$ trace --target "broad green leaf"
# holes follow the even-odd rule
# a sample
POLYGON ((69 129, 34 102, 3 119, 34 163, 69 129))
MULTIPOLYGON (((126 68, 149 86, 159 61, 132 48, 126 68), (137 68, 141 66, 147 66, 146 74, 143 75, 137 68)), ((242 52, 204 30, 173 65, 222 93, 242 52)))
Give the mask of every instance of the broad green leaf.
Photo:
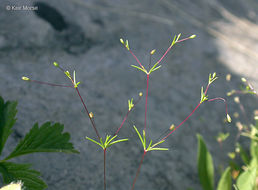
POLYGON ((250 159, 248 155, 243 148, 238 142, 237 145, 236 145, 240 152, 239 151, 240 155, 240 156, 243 161, 246 165, 248 165, 250 161, 250 159))
POLYGON ((218 185, 217 190, 231 190, 232 184, 231 174, 230 167, 227 167, 225 171, 223 173, 219 181, 218 185))
POLYGON ((16 111, 17 102, 14 101, 10 102, 11 101, 4 102, 4 101, 0 95, 0 154, 1 154, 7 139, 12 132, 12 130, 11 130, 16 120, 15 115, 16 117, 17 109, 16 111))
POLYGON ((56 123, 52 125, 50 124, 52 123, 48 122, 39 127, 38 126, 37 122, 30 131, 25 137, 24 139, 20 141, 20 142, 15 149, 5 160, 11 159, 11 158, 27 154, 38 152, 54 152, 75 153, 80 153, 74 149, 73 145, 69 142, 70 138, 70 137, 69 133, 62 133, 63 131, 64 126, 62 124, 56 123))
POLYGON ((198 142, 198 171, 200 182, 204 190, 213 190, 214 188, 214 170, 213 163, 211 155, 208 151, 206 147, 205 143, 201 135, 197 134, 198 142))
POLYGON ((8 184, 14 181, 17 181, 21 180, 26 188, 26 190, 42 190, 47 188, 47 186, 44 181, 39 178, 40 174, 41 175, 38 171, 30 169, 31 164, 18 164, 10 162, 0 162, 0 170, 2 174, 4 183, 7 184, 8 184))
POLYGON ((239 190, 254 190, 255 185, 256 173, 256 167, 252 167, 254 168, 251 168, 247 170, 240 174, 240 175, 237 180, 236 184, 239 190))

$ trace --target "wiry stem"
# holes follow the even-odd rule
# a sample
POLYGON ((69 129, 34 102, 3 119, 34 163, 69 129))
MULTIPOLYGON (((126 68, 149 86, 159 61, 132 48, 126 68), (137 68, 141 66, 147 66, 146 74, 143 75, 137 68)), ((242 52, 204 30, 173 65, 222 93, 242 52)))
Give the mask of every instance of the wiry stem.
POLYGON ((141 99, 141 97, 139 97, 139 99, 135 102, 133 107, 129 110, 127 112, 120 126, 114 134, 113 136, 117 135, 119 131, 120 131, 126 120, 131 111, 132 111, 141 99))
POLYGON ((133 190, 136 182, 139 174, 140 172, 141 167, 145 156, 147 152, 145 150, 142 156, 141 161, 137 170, 137 172, 133 182, 131 190, 133 190))
MULTIPOLYGON (((194 109, 185 119, 186 120, 184 120, 176 127, 167 135, 163 138, 162 137, 161 141, 166 139, 167 138, 176 130, 188 120, 189 118, 197 109, 202 103, 200 101, 199 103, 194 109)), ((209 83, 206 87, 204 94, 206 95, 209 87, 210 85, 209 83)))
POLYGON ((148 95, 149 81, 149 74, 147 74, 147 85, 146 89, 145 102, 145 116, 144 129, 145 133, 146 132, 146 128, 147 116, 147 107, 148 95))
POLYGON ((106 149, 102 150, 104 151, 104 190, 106 190, 106 149))
MULTIPOLYGON (((166 55, 171 49, 173 46, 173 45, 171 45, 169 47, 163 55, 157 62, 158 64, 163 60, 166 55)), ((178 40, 174 45, 175 45, 177 43, 183 42, 184 41, 189 39, 191 38, 184 38, 186 39, 178 40)))
POLYGON ((140 61, 139 60, 131 50, 129 48, 129 51, 131 54, 135 59, 141 68, 144 69, 144 68, 140 61))
POLYGON ((227 103, 225 99, 220 97, 216 97, 218 98, 209 99, 208 102, 215 101, 216 100, 220 100, 224 102, 225 104, 226 114, 228 114, 228 108, 227 103))
POLYGON ((96 134, 99 139, 100 139, 100 136, 94 122, 92 118, 90 117, 89 112, 85 103, 81 95, 80 94, 79 89, 78 91, 78 87, 76 88, 75 89, 81 101, 88 116, 90 120, 96 134))
POLYGON ((64 87, 73 88, 73 86, 63 85, 51 83, 45 82, 34 80, 30 80, 30 82, 32 82, 45 85, 53 86, 60 87, 64 87))
POLYGON ((188 120, 190 116, 194 113, 201 104, 200 102, 195 108, 186 118, 186 119, 181 122, 178 126, 174 128, 175 129, 171 131, 168 135, 163 138, 162 139, 161 141, 165 140, 167 138, 177 129, 188 120))

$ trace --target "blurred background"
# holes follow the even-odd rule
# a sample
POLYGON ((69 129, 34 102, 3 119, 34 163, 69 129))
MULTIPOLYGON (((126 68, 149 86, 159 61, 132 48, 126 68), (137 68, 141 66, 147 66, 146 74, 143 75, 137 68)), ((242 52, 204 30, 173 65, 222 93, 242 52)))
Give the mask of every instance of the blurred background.
MULTIPOLYGON (((129 66, 136 62, 119 41, 120 38, 128 39, 132 50, 144 65, 149 65, 149 51, 156 48, 153 63, 161 57, 170 44, 175 34, 182 33, 182 39, 196 33, 196 38, 176 45, 163 61, 163 67, 151 75, 147 118, 148 138, 155 139, 172 124, 178 124, 187 117, 199 102, 201 86, 206 86, 209 73, 216 72, 219 78, 208 91, 209 98, 216 97, 226 97, 233 123, 225 123, 225 105, 220 102, 204 103, 189 120, 167 139, 162 147, 170 147, 168 152, 152 152, 147 155, 137 182, 135 189, 166 190, 200 189, 197 170, 197 144, 196 133, 202 134, 212 155, 216 167, 228 161, 227 152, 232 151, 236 132, 233 113, 239 112, 239 108, 232 98, 225 95, 233 89, 240 89, 241 77, 245 77, 258 90, 258 71, 257 67, 258 55, 258 2, 254 0, 207 0, 179 0, 175 1, 169 0, 123 0, 40 0, 1 0, 0 5, 0 95, 6 100, 18 100, 18 108, 17 121, 14 128, 15 132, 9 139, 4 154, 8 154, 36 122, 43 123, 47 121, 60 122, 65 125, 65 131, 70 132, 75 148, 81 152, 79 155, 53 154, 35 154, 14 160, 20 162, 32 163, 34 168, 40 171, 50 190, 59 189, 94 190, 103 188, 103 160, 102 151, 94 144, 85 140, 85 135, 95 139, 95 134, 73 89, 69 89, 39 85, 22 81, 21 77, 26 76, 36 80, 61 84, 70 84, 64 74, 51 65, 55 60, 66 69, 71 71, 75 69, 77 74, 77 80, 82 82, 79 87, 89 109, 94 113, 96 124, 102 136, 113 133, 120 125, 128 109, 127 100, 132 98, 137 99, 139 91, 145 93, 146 77, 143 73, 129 66), (232 134, 221 150, 215 138, 219 131, 228 132, 232 134), (15 10, 14 6, 27 6, 37 7, 36 10, 15 10), (231 81, 226 81, 226 74, 231 74, 231 81)), ((131 114, 119 134, 120 138, 128 137, 131 141, 113 146, 107 153, 107 189, 118 190, 130 189, 142 152, 141 144, 132 126, 134 123, 140 131, 144 125, 144 100, 142 100, 131 114)), ((250 121, 253 117, 253 110, 257 109, 258 101, 252 95, 242 95, 241 100, 246 108, 246 115, 250 121)), ((242 120, 241 112, 238 120, 242 120)))

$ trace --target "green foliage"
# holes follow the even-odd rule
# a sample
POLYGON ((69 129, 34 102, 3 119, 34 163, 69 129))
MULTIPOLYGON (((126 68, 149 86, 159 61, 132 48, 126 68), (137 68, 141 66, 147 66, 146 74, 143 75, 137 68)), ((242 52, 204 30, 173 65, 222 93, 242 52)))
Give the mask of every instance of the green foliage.
POLYGON ((30 169, 31 165, 29 164, 18 164, 10 162, 0 162, 0 170, 3 176, 3 179, 5 184, 8 184, 14 181, 21 180, 25 187, 29 190, 42 190, 46 188, 47 188, 47 186, 44 181, 40 179, 40 172, 30 169))
POLYGON ((128 141, 128 139, 121 139, 114 141, 113 140, 118 136, 116 135, 112 137, 110 136, 112 135, 107 135, 104 143, 101 137, 100 140, 99 138, 100 142, 98 142, 88 137, 85 138, 88 140, 89 140, 94 143, 98 145, 104 150, 111 146, 111 145, 121 142, 128 141))
POLYGON ((219 181, 218 185, 217 190, 230 190, 232 189, 232 185, 231 172, 230 173, 231 168, 229 167, 227 167, 225 171, 223 173, 219 181))
POLYGON ((53 124, 52 126, 50 122, 46 122, 48 123, 44 123, 40 128, 37 123, 36 123, 30 131, 25 137, 24 139, 20 141, 20 142, 15 149, 5 160, 8 160, 15 157, 27 154, 39 152, 54 152, 75 153, 80 153, 74 149, 72 143, 69 142, 70 138, 70 137, 69 133, 62 133, 64 126, 58 123, 53 124))
POLYGON ((136 127, 134 125, 134 128, 138 135, 140 140, 141 140, 142 145, 145 152, 157 150, 165 151, 163 150, 170 150, 167 148, 155 148, 156 146, 161 144, 162 143, 166 141, 164 140, 162 140, 158 142, 153 145, 152 144, 152 140, 150 140, 150 142, 147 148, 146 143, 146 137, 145 132, 143 129, 143 133, 142 137, 141 135, 136 127))
MULTIPOLYGON (((49 121, 40 127, 36 123, 27 135, 20 142, 12 152, 5 159, 0 161, 0 173, 2 174, 4 183, 7 184, 12 182, 21 180, 24 184, 27 190, 44 190, 47 186, 44 181, 40 177, 40 172, 30 169, 30 164, 19 164, 6 161, 16 157, 21 156, 27 154, 39 152, 53 152, 76 153, 80 153, 74 149, 72 144, 69 141, 71 136, 67 133, 62 133, 64 126, 58 123, 52 125, 49 121)), ((1 154, 4 147, 5 143, 9 136, 12 132, 12 128, 16 120, 15 115, 16 117, 17 109, 16 111, 17 102, 6 102, 0 97, 0 141, 0 146, 1 154)))
POLYGON ((131 110, 134 106, 133 102, 133 98, 130 100, 128 100, 128 110, 131 111, 131 110))
POLYGON ((248 169, 245 171, 238 177, 236 185, 237 185, 238 190, 253 190, 255 186, 256 172, 256 167, 254 167, 249 169, 248 169))
POLYGON ((12 130, 11 130, 16 121, 16 119, 15 117, 17 112, 16 105, 17 107, 17 102, 11 102, 9 101, 5 103, 2 97, 0 97, 0 154, 1 154, 7 139, 12 132, 12 130))
POLYGON ((197 159, 198 165, 198 171, 200 182, 204 190, 212 190, 214 187, 214 170, 213 163, 211 155, 207 149, 204 141, 201 135, 197 134, 198 142, 198 155, 197 159))

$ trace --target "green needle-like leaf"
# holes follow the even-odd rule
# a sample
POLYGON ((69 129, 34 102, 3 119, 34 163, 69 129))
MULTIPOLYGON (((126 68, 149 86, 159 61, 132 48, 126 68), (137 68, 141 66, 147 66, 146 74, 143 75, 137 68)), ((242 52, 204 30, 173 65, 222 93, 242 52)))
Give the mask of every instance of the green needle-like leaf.
POLYGON ((135 65, 130 65, 133 67, 137 69, 142 71, 147 74, 147 73, 146 69, 144 69, 135 65))
POLYGON ((112 143, 112 139, 113 140, 118 136, 116 135, 112 137, 107 143, 108 145, 111 141, 112 143))
POLYGON ((128 139, 121 139, 117 140, 113 142, 111 142, 111 143, 106 146, 109 147, 114 144, 121 142, 128 141, 128 139))
POLYGON ((15 157, 27 154, 39 152, 54 152, 75 153, 80 153, 74 149, 73 145, 69 142, 70 138, 70 137, 69 133, 62 133, 64 128, 63 124, 56 123, 52 125, 50 124, 52 123, 48 122, 39 127, 38 126, 37 122, 34 126, 30 131, 25 137, 24 139, 20 141, 20 142, 15 149, 5 160, 8 160, 15 157))
POLYGON ((98 145, 102 148, 104 149, 104 146, 98 142, 88 137, 85 138, 88 140, 89 140, 98 145))
POLYGON ((164 142, 165 142, 165 140, 161 140, 163 141, 160 141, 154 144, 152 147, 154 147, 164 142))
POLYGON ((109 144, 107 143, 109 139, 111 136, 109 135, 107 135, 106 138, 104 145, 109 144))
POLYGON ((167 148, 151 148, 147 151, 155 151, 153 150, 166 151, 170 149, 167 148))
POLYGON ((135 125, 134 128, 138 135, 142 143, 142 144, 144 148, 144 142, 141 135, 140 134, 137 128, 136 127, 135 125))
POLYGON ((2 174, 4 183, 7 184, 8 184, 14 181, 19 181, 20 179, 23 183, 26 190, 42 190, 47 188, 47 185, 38 177, 41 175, 38 171, 30 169, 31 164, 18 164, 10 162, 0 162, 0 170, 2 174))
POLYGON ((4 102, 4 101, 0 95, 0 154, 1 154, 7 139, 12 132, 12 130, 11 130, 16 121, 16 119, 15 117, 17 112, 16 108, 17 104, 18 103, 14 101, 10 102, 11 101, 4 102))
POLYGON ((176 42, 176 37, 178 36, 175 35, 170 47, 172 47, 176 42))
POLYGON ((151 140, 147 149, 147 151, 150 147, 151 149, 152 141, 152 140, 151 140))

